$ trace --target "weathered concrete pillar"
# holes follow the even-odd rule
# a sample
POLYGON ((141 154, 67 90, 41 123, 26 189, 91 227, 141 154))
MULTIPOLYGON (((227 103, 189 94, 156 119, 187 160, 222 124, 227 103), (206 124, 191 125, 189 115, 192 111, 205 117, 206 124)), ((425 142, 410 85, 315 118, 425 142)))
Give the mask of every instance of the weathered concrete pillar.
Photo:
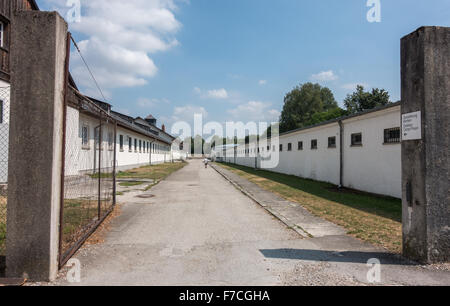
POLYGON ((26 277, 38 281, 52 280, 56 277, 58 270, 58 254, 60 198, 63 133, 63 109, 67 24, 56 12, 17 12, 12 19, 11 48, 11 117, 10 134, 7 239, 7 277, 26 277))
POLYGON ((450 149, 450 28, 440 27, 424 27, 401 39, 402 94, 402 131, 403 137, 402 150, 403 200, 403 236, 404 255, 412 259, 428 263, 450 261, 450 180, 449 173, 450 161, 449 157, 450 149))

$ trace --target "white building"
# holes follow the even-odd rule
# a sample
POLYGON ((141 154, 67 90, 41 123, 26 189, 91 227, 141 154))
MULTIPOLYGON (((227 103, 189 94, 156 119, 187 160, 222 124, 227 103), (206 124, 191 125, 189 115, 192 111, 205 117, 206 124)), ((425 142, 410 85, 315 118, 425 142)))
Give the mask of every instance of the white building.
POLYGON ((367 192, 401 198, 402 191, 401 180, 401 107, 399 102, 391 105, 356 115, 346 117, 323 123, 316 126, 301 129, 282 134, 279 138, 271 141, 277 145, 255 142, 224 149, 219 147, 213 152, 214 157, 224 161, 250 167, 260 167, 262 159, 274 153, 279 154, 279 161, 276 167, 267 170, 325 182, 367 192))
POLYGON ((74 176, 85 173, 97 172, 100 164, 102 171, 112 171, 115 165, 117 172, 147 165, 164 163, 185 159, 187 155, 176 146, 177 139, 165 132, 165 127, 160 128, 156 127, 156 119, 150 116, 145 119, 131 117, 111 110, 111 105, 91 98, 90 100, 108 114, 111 120, 103 120, 100 129, 100 121, 98 115, 93 113, 89 110, 85 110, 74 103, 70 103, 67 111, 66 130, 66 157, 65 176, 74 176), (116 138, 114 140, 115 124, 117 123, 116 138), (101 147, 98 145, 101 138, 101 147), (116 151, 116 159, 113 158, 116 151))

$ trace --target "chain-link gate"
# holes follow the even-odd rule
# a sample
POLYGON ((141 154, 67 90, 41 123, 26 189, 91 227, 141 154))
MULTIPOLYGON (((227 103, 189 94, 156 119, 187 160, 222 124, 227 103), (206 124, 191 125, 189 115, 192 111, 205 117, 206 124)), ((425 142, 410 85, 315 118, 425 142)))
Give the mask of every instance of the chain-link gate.
POLYGON ((61 203, 60 238, 60 268, 64 265, 82 245, 112 211, 115 205, 116 187, 115 183, 116 171, 116 139, 117 123, 110 115, 106 104, 96 103, 80 93, 74 88, 68 85, 67 89, 65 107, 64 141, 63 152, 64 159, 63 168, 63 181, 61 203))
POLYGON ((10 112, 10 87, 0 87, 0 277, 2 277, 5 270, 6 242, 6 235, 7 209, 8 167, 9 145, 9 134, 10 112))
POLYGON ((65 152, 64 179, 61 221, 61 243, 60 248, 61 256, 60 261, 61 267, 70 258, 111 212, 115 203, 115 190, 116 122, 96 104, 87 99, 81 99, 78 106, 70 105, 66 106, 65 143, 65 152))
POLYGON ((6 251, 6 228, 7 206, 8 159, 9 141, 9 117, 10 103, 9 105, 10 97, 10 87, 1 87, 0 90, 0 274, 3 267, 5 253, 6 251))

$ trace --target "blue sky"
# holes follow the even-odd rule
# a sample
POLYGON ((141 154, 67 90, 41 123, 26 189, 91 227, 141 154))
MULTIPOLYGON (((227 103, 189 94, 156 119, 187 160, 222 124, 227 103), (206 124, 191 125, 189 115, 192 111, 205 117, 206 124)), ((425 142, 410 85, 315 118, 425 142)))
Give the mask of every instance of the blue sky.
MULTIPOLYGON (((206 121, 229 121, 276 120, 282 108, 284 95, 298 84, 313 81, 329 87, 339 103, 359 84, 387 89, 393 101, 400 99, 400 38, 423 25, 450 26, 450 0, 381 0, 381 23, 368 23, 366 16, 369 9, 365 0, 227 0, 131 0, 125 5, 118 0, 81 0, 81 22, 69 24, 74 35, 114 109, 135 116, 153 115, 168 126, 178 120, 192 121, 193 113, 203 113, 206 121), (101 27, 96 23, 101 23, 107 27, 101 27)), ((77 57, 72 56, 72 72, 83 90, 92 95, 98 95, 77 57)), ((42 10, 57 9, 66 17, 65 0, 37 0, 42 10)))

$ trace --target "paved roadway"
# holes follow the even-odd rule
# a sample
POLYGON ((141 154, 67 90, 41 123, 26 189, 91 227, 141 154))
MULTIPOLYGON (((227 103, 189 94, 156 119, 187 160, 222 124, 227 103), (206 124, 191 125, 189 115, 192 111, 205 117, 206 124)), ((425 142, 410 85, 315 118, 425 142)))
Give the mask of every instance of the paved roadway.
MULTIPOLYGON (((151 198, 142 198, 140 191, 128 193, 118 199, 124 205, 120 216, 114 220, 103 244, 84 247, 75 257, 82 262, 81 285, 296 285, 358 285, 367 283, 367 260, 378 255, 371 246, 358 242, 344 235, 305 239, 282 223, 234 187, 213 169, 205 169, 200 160, 193 160, 183 169, 175 173, 146 193, 151 198)), ((450 284, 450 273, 390 263, 382 268, 382 283, 387 284, 450 284)), ((66 279, 62 278, 54 284, 67 285, 66 279)))

